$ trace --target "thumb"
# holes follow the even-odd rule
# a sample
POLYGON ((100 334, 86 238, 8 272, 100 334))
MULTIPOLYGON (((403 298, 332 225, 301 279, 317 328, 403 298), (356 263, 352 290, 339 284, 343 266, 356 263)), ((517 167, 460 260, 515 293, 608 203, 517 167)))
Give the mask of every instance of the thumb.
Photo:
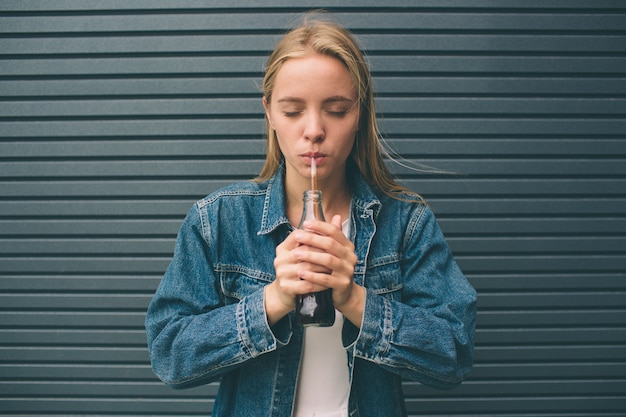
POLYGON ((331 220, 331 224, 332 224, 341 230, 342 228, 342 220, 340 215, 334 215, 331 220))

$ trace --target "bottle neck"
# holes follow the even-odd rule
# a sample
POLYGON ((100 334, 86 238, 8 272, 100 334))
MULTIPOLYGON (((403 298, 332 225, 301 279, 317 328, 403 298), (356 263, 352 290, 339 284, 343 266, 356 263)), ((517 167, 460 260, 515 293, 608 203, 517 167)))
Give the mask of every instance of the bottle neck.
POLYGON ((322 204, 322 195, 321 191, 317 190, 306 190, 303 195, 303 211, 301 220, 298 228, 301 228, 304 221, 309 220, 318 220, 325 221, 322 204))

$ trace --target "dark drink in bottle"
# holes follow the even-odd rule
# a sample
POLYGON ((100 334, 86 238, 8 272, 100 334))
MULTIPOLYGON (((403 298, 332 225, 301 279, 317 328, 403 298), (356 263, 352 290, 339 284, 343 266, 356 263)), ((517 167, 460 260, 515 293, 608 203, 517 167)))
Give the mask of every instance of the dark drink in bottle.
MULTIPOLYGON (((297 324, 304 326, 331 327, 334 323, 335 317, 335 311, 332 299, 332 288, 318 292, 301 295, 296 296, 296 307, 295 314, 297 324)), ((309 190, 304 192, 304 205, 302 217, 299 227, 301 229, 305 220, 318 220, 325 221, 322 208, 322 200, 321 191, 317 190, 309 190)))

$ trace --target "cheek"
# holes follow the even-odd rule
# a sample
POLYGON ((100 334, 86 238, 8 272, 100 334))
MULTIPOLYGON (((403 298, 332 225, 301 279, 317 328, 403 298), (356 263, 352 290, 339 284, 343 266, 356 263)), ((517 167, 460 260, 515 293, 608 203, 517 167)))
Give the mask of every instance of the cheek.
POLYGON ((358 117, 355 117, 345 128, 344 133, 345 137, 352 141, 354 141, 360 129, 360 122, 358 117))
POLYGON ((287 132, 293 131, 293 124, 290 124, 288 119, 287 121, 284 116, 280 114, 270 114, 270 119, 271 123, 270 125, 277 133, 282 132, 282 136, 286 136, 287 132))
POLYGON ((349 156, 352 152, 355 146, 356 142, 356 133, 355 133, 352 140, 350 141, 348 147, 347 145, 345 151, 347 156, 349 156))
POLYGON ((289 125, 284 123, 279 120, 278 121, 274 120, 276 121, 273 124, 273 128, 278 139, 282 141, 283 139, 291 137, 292 133, 292 129, 289 125))
POLYGON ((297 142, 301 139, 303 133, 300 125, 292 121, 279 118, 280 119, 274 119, 273 129, 279 145, 282 150, 295 146, 297 142))
POLYGON ((276 143, 282 155, 287 155, 289 154, 290 144, 288 140, 285 139, 289 137, 285 132, 280 129, 279 129, 274 132, 276 139, 276 143))

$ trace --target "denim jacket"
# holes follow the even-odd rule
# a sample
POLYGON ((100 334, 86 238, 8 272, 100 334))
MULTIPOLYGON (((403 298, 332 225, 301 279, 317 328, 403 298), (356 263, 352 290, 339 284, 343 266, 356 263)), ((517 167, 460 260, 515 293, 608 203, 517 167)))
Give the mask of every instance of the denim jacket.
MULTIPOLYGON (((190 210, 180 228, 173 258, 148 309, 146 321, 149 348, 153 370, 162 381, 175 388, 186 388, 221 379, 212 416, 217 417, 290 417, 294 403, 303 339, 303 329, 294 324, 293 312, 270 328, 264 309, 264 287, 275 279, 274 265, 275 249, 293 229, 285 215, 284 168, 270 180, 263 183, 246 182, 228 186, 197 202, 190 210)), ((343 345, 347 354, 351 388, 349 403, 349 416, 370 417, 406 416, 401 381, 405 378, 438 388, 451 388, 461 383, 472 367, 476 304, 476 293, 457 266, 433 214, 425 204, 400 201, 374 191, 359 175, 352 175, 351 236, 358 258, 353 281, 367 289, 362 325, 359 329, 346 320, 342 332, 343 345)))

